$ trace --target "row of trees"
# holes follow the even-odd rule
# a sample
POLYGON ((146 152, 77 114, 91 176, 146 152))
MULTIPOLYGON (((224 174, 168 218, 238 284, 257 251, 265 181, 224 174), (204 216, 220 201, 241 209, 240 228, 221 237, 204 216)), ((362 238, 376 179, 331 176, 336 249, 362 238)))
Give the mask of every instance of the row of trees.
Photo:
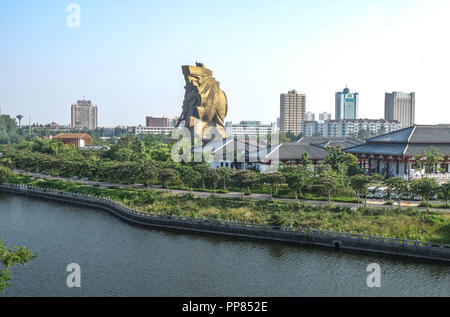
POLYGON ((410 181, 399 178, 393 178, 383 179, 381 175, 370 176, 359 174, 361 175, 356 175, 350 178, 350 184, 356 195, 358 201, 359 203, 361 197, 364 197, 366 203, 367 190, 369 186, 382 184, 388 188, 389 199, 392 200, 392 194, 394 194, 398 201, 399 207, 405 195, 409 196, 411 195, 421 197, 423 203, 425 203, 428 208, 429 204, 430 198, 440 195, 447 204, 450 199, 450 183, 446 183, 441 185, 433 178, 427 178, 417 179, 410 181))
POLYGON ((315 169, 311 167, 311 162, 306 154, 302 157, 301 164, 297 166, 282 166, 278 172, 270 174, 263 174, 252 170, 238 171, 226 168, 211 169, 207 163, 192 163, 186 164, 172 162, 170 152, 170 144, 164 144, 158 140, 150 138, 142 140, 138 138, 124 137, 117 144, 112 146, 110 151, 102 152, 84 152, 71 146, 67 146, 58 141, 37 139, 30 142, 23 142, 18 146, 6 148, 0 161, 7 167, 65 177, 76 176, 82 178, 89 178, 97 181, 136 183, 142 183, 148 185, 159 184, 166 187, 173 186, 214 190, 219 189, 226 190, 230 187, 248 192, 255 188, 268 187, 271 195, 278 194, 280 186, 287 186, 294 194, 296 198, 301 197, 306 193, 325 194, 330 200, 334 193, 346 188, 347 183, 345 176, 359 173, 356 158, 349 154, 344 153, 338 148, 329 148, 327 162, 315 169))
MULTIPOLYGON (((372 184, 380 184, 384 182, 391 192, 399 192, 399 197, 405 192, 411 192, 428 200, 438 191, 439 185, 433 180, 427 179, 408 182, 396 178, 384 180, 380 175, 370 176, 364 175, 359 167, 355 157, 342 151, 340 147, 329 147, 326 162, 313 168, 307 154, 303 155, 299 165, 283 166, 275 173, 265 174, 250 170, 243 171, 226 168, 211 169, 207 163, 176 163, 171 160, 170 145, 153 138, 124 137, 107 152, 85 152, 71 146, 67 146, 58 141, 36 139, 30 142, 24 142, 17 146, 7 148, 0 160, 4 166, 63 177, 77 177, 113 183, 141 183, 147 186, 159 184, 167 188, 177 187, 227 191, 229 188, 249 193, 255 189, 269 191, 271 198, 280 193, 280 188, 283 188, 283 193, 291 192, 297 199, 307 196, 324 196, 331 200, 334 195, 341 194, 350 198, 353 192, 358 200, 365 195, 367 188, 372 184)), ((440 190, 442 197, 447 198, 445 190, 440 190)))
POLYGON ((0 144, 6 144, 17 143, 24 139, 19 135, 18 132, 16 120, 6 115, 0 115, 0 144))

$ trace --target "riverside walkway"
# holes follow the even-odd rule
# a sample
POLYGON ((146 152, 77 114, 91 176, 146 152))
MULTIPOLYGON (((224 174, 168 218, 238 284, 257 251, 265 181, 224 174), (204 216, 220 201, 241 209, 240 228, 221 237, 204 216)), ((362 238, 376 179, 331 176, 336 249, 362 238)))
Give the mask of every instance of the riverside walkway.
MULTIPOLYGON (((272 199, 269 194, 253 193, 249 195, 244 195, 240 192, 219 193, 211 192, 194 191, 175 189, 167 189, 160 186, 155 186, 153 185, 148 188, 157 191, 169 192, 181 195, 191 194, 200 198, 207 198, 212 196, 224 198, 236 199, 269 200, 287 202, 296 202, 296 199, 275 197, 272 199)), ((125 184, 112 183, 106 182, 98 182, 86 179, 78 179, 59 177, 49 175, 40 173, 30 172, 19 170, 15 170, 15 173, 22 175, 30 176, 41 179, 54 180, 61 180, 77 182, 89 186, 98 186, 104 188, 113 187, 124 188, 128 188, 129 186, 125 184)), ((392 205, 384 205, 385 201, 372 199, 374 200, 367 200, 367 206, 374 208, 398 208, 397 202, 392 205)), ((346 207, 356 209, 362 207, 363 203, 358 204, 356 203, 331 201, 331 204, 341 207, 346 207)), ((298 202, 318 206, 323 206, 330 203, 327 201, 299 199, 298 202)), ((425 211, 425 207, 419 207, 420 203, 408 201, 403 201, 401 207, 406 208, 413 207, 417 209, 425 211)), ((133 184, 131 187, 135 189, 147 189, 147 187, 142 184, 133 184)), ((439 211, 444 211, 450 213, 450 210, 433 208, 432 210, 439 211)))

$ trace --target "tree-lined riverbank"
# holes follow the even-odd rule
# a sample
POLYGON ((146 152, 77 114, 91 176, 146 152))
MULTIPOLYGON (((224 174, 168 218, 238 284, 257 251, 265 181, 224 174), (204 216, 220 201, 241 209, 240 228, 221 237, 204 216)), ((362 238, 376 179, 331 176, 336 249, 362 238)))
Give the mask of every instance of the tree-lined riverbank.
POLYGON ((45 188, 110 198, 132 208, 148 213, 152 212, 170 215, 226 220, 298 227, 311 227, 327 230, 359 233, 401 238, 439 243, 450 243, 450 214, 442 211, 428 211, 411 208, 407 209, 389 208, 370 208, 361 207, 357 209, 332 205, 311 205, 302 203, 264 200, 232 199, 213 196, 205 198, 200 198, 188 193, 183 195, 172 193, 145 189, 115 188, 103 188, 63 181, 34 179, 26 176, 13 175, 9 180, 14 183, 30 185, 45 188))

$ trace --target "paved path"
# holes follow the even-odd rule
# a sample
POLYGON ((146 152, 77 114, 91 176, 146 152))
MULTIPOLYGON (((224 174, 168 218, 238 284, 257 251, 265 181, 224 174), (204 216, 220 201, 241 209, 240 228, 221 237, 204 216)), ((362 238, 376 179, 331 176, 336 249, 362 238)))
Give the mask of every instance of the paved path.
MULTIPOLYGON (((250 195, 242 195, 242 193, 238 192, 218 193, 193 191, 174 189, 166 189, 159 186, 150 186, 150 189, 160 191, 169 192, 182 195, 187 194, 191 194, 197 197, 205 198, 213 196, 227 198, 241 198, 257 200, 271 200, 270 195, 266 194, 254 193, 250 195)), ((31 173, 19 170, 14 171, 19 174, 31 176, 43 179, 62 180, 78 182, 90 186, 97 185, 104 188, 107 188, 112 186, 124 188, 128 188, 128 185, 122 184, 103 182, 97 182, 86 179, 72 179, 61 177, 57 177, 39 173, 31 173)), ((374 208, 397 208, 398 204, 396 202, 394 206, 384 205, 385 201, 375 200, 367 200, 367 206, 374 208)), ((336 202, 332 201, 331 203, 336 206, 355 208, 363 207, 363 204, 340 202, 336 202)), ((420 210, 426 210, 426 208, 418 207, 419 203, 417 202, 410 202, 402 201, 402 208, 414 207, 420 210)), ((299 202, 314 205, 327 205, 328 201, 306 200, 299 200, 299 202)), ((295 202, 295 199, 275 197, 273 200, 278 201, 291 202, 295 202)), ((131 188, 142 189, 148 188, 141 184, 134 184, 131 188)), ((450 212, 450 210, 442 209, 442 211, 450 212)), ((432 209, 437 210, 441 209, 432 209)))

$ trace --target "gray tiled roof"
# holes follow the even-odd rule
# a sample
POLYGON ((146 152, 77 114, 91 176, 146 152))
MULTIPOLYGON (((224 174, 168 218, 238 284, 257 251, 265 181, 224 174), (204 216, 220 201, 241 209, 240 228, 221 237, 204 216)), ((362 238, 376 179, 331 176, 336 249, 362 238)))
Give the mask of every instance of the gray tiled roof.
POLYGON ((450 125, 438 125, 436 126, 417 126, 409 142, 410 143, 445 143, 450 144, 450 125))
POLYGON ((345 152, 356 154, 382 155, 395 155, 402 156, 407 146, 406 144, 388 144, 378 143, 367 144, 369 143, 361 145, 351 148, 345 149, 345 152))
POLYGON ((328 137, 318 136, 315 136, 311 137, 303 137, 300 139, 296 141, 295 141, 291 143, 302 144, 317 145, 324 148, 328 146, 340 146, 344 149, 350 147, 352 147, 358 145, 363 144, 362 142, 346 137, 328 137))
POLYGON ((330 141, 318 144, 314 144, 324 148, 325 148, 329 146, 333 147, 334 146, 339 146, 343 149, 349 148, 352 147, 363 144, 363 143, 353 139, 345 138, 347 139, 337 140, 330 140, 330 141))
POLYGON ((325 160, 327 156, 327 151, 323 148, 315 145, 303 144, 299 144, 289 143, 287 144, 283 144, 276 150, 271 153, 271 154, 266 158, 270 160, 277 159, 282 161, 287 160, 297 160, 301 159, 304 153, 308 153, 308 158, 312 160, 325 160))
POLYGON ((438 152, 444 155, 450 155, 450 144, 427 144, 426 146, 423 144, 409 144, 407 148, 405 154, 405 155, 410 156, 418 155, 422 155, 424 151, 429 151, 431 146, 432 146, 438 150, 438 152))
POLYGON ((266 147, 266 142, 256 142, 256 140, 249 140, 245 141, 240 139, 236 140, 232 138, 228 138, 230 139, 225 139, 207 143, 207 144, 203 146, 195 147, 193 150, 194 153, 210 152, 214 153, 218 151, 222 152, 231 149, 235 147, 239 150, 244 150, 248 152, 253 152, 266 147))
POLYGON ((402 155, 411 156, 423 154, 424 150, 428 151, 432 145, 434 147, 443 155, 450 155, 450 125, 417 125, 412 127, 400 130, 366 140, 366 144, 361 145, 345 149, 346 152, 357 154, 392 155, 402 155))
POLYGON ((410 137, 412 132, 414 131, 414 127, 408 127, 410 128, 403 129, 386 134, 367 139, 366 142, 369 143, 376 143, 374 142, 381 143, 407 143, 410 137))
POLYGON ((332 138, 329 138, 321 136, 305 136, 307 137, 303 137, 291 143, 304 144, 318 144, 326 142, 327 142, 332 138))

